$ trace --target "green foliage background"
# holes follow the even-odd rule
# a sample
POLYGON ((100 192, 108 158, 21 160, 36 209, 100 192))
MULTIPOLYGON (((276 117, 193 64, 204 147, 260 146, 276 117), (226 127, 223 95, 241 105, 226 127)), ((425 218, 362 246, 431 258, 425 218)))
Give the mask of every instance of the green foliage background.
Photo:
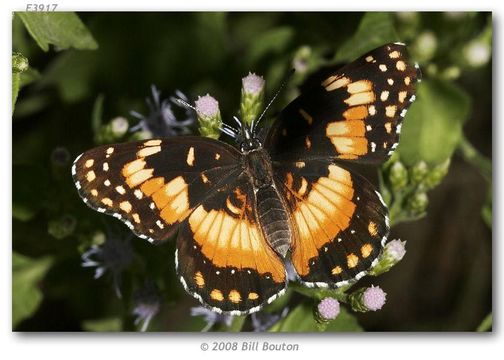
MULTIPOLYGON (((388 292, 387 305, 377 313, 356 315, 344 309, 338 319, 322 330, 313 319, 312 300, 294 289, 265 310, 270 313, 288 305, 292 312, 270 330, 274 331, 447 330, 474 330, 491 310, 491 253, 492 197, 491 193, 492 85, 491 60, 480 63, 471 60, 470 45, 485 44, 491 51, 492 21, 490 13, 197 13, 16 13, 13 19, 13 329, 27 331, 100 331, 137 330, 132 317, 132 291, 150 278, 160 290, 164 304, 149 329, 161 331, 199 331, 206 325, 202 318, 189 316, 189 308, 198 304, 184 292, 174 274, 173 243, 155 247, 138 238, 133 240, 134 260, 122 275, 122 299, 116 298, 110 277, 93 280, 93 269, 81 267, 81 254, 112 228, 115 233, 128 234, 127 228, 87 208, 78 197, 71 180, 70 169, 72 158, 96 145, 97 133, 113 118, 124 115, 132 126, 136 123, 129 110, 146 113, 145 100, 153 83, 167 96, 179 88, 192 99, 210 92, 218 100, 225 121, 239 111, 240 79, 251 71, 265 76, 268 99, 292 66, 298 70, 274 107, 278 110, 296 96, 298 87, 309 73, 326 64, 347 62, 373 48, 392 41, 406 42, 413 57, 419 62, 425 77, 406 119, 397 155, 376 174, 375 169, 362 169, 380 188, 390 207, 394 226, 391 237, 409 241, 405 259, 383 277, 362 280, 364 284, 378 284, 388 292), (66 148, 71 158, 55 161, 55 148, 66 148), (427 168, 417 182, 414 173, 427 168)), ((229 330, 251 330, 249 319, 238 319, 229 330)), ((481 331, 492 326, 487 317, 481 331)), ((125 142, 127 136, 115 140, 125 142)))

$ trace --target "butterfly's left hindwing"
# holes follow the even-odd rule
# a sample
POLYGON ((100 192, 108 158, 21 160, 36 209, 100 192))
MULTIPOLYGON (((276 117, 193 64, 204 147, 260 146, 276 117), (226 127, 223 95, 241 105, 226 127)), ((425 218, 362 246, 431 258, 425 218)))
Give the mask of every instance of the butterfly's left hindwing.
POLYGON ((86 204, 95 210, 115 217, 126 223, 135 234, 151 241, 167 239, 205 197, 223 186, 226 180, 237 176, 237 169, 240 153, 230 145, 202 137, 188 136, 100 146, 84 153, 75 160, 72 170, 74 181, 80 195, 86 204))
POLYGON ((274 160, 282 161, 326 158, 377 163, 385 161, 397 147, 403 119, 407 110, 415 98, 415 86, 420 77, 419 69, 410 62, 405 46, 401 44, 388 44, 374 50, 327 76, 318 84, 307 89, 283 110, 267 137, 265 145, 274 160))
POLYGON ((201 302, 215 311, 241 315, 256 311, 282 294, 286 286, 286 276, 283 262, 266 241, 256 217, 254 192, 248 178, 242 174, 224 188, 210 196, 197 207, 180 229, 177 241, 177 273, 186 290, 201 302))
POLYGON ((274 164, 277 187, 284 198, 290 211, 295 234, 291 250, 291 258, 294 268, 302 282, 309 286, 324 287, 338 287, 363 276, 380 254, 389 232, 387 209, 380 196, 369 182, 362 177, 329 161, 314 160, 306 162, 274 164))

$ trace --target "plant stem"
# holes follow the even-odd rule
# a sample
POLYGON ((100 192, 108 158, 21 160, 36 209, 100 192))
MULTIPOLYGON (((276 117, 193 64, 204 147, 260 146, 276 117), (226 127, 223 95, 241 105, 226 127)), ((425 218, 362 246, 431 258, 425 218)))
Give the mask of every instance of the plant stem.
POLYGON ((478 169, 484 178, 491 184, 492 178, 492 161, 481 154, 469 141, 464 135, 459 142, 458 147, 459 152, 466 161, 478 169))

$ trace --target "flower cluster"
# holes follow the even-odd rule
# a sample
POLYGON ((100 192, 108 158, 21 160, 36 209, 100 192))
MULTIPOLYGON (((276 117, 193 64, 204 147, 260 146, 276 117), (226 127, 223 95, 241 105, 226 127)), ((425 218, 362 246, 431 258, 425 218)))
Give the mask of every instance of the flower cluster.
POLYGON ((81 256, 82 262, 81 267, 95 267, 94 279, 100 278, 107 272, 111 275, 114 289, 118 298, 122 298, 122 294, 120 290, 121 278, 123 271, 129 267, 133 260, 133 249, 131 245, 131 240, 129 237, 124 239, 115 235, 109 235, 102 244, 94 244, 85 252, 81 256))
POLYGON ((427 192, 437 186, 441 182, 448 172, 450 162, 450 158, 440 164, 429 167, 423 160, 407 168, 400 160, 398 155, 394 154, 390 160, 382 167, 382 177, 381 192, 385 201, 389 206, 391 223, 396 224, 400 222, 419 219, 425 215, 428 204, 428 199, 427 192))
POLYGON ((161 99, 161 93, 153 84, 151 87, 152 97, 146 99, 148 110, 147 116, 132 110, 130 114, 139 120, 138 124, 132 127, 131 131, 141 131, 146 133, 145 137, 167 137, 192 133, 191 128, 195 123, 196 119, 192 109, 183 105, 180 101, 188 102, 187 96, 179 91, 175 91, 176 97, 172 96, 166 99, 161 99))
POLYGON ((161 305, 161 297, 158 289, 152 281, 147 281, 144 285, 136 290, 133 296, 134 307, 132 314, 136 317, 134 323, 137 325, 142 324, 140 331, 145 333, 153 317, 159 312, 161 305))

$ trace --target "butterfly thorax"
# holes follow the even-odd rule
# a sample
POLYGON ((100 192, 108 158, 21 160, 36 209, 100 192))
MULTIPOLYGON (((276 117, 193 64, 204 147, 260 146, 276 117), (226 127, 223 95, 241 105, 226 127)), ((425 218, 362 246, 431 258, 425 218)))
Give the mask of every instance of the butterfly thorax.
POLYGON ((266 150, 261 147, 244 153, 244 166, 245 170, 251 179, 253 183, 255 190, 267 187, 272 185, 273 180, 272 176, 273 172, 271 165, 271 160, 266 150))
POLYGON ((269 154, 260 145, 243 152, 243 145, 242 147, 244 171, 249 178, 253 186, 257 204, 257 216, 264 236, 270 246, 279 254, 284 258, 291 246, 292 232, 288 212, 284 202, 277 190, 273 177, 273 172, 271 160, 269 154))

